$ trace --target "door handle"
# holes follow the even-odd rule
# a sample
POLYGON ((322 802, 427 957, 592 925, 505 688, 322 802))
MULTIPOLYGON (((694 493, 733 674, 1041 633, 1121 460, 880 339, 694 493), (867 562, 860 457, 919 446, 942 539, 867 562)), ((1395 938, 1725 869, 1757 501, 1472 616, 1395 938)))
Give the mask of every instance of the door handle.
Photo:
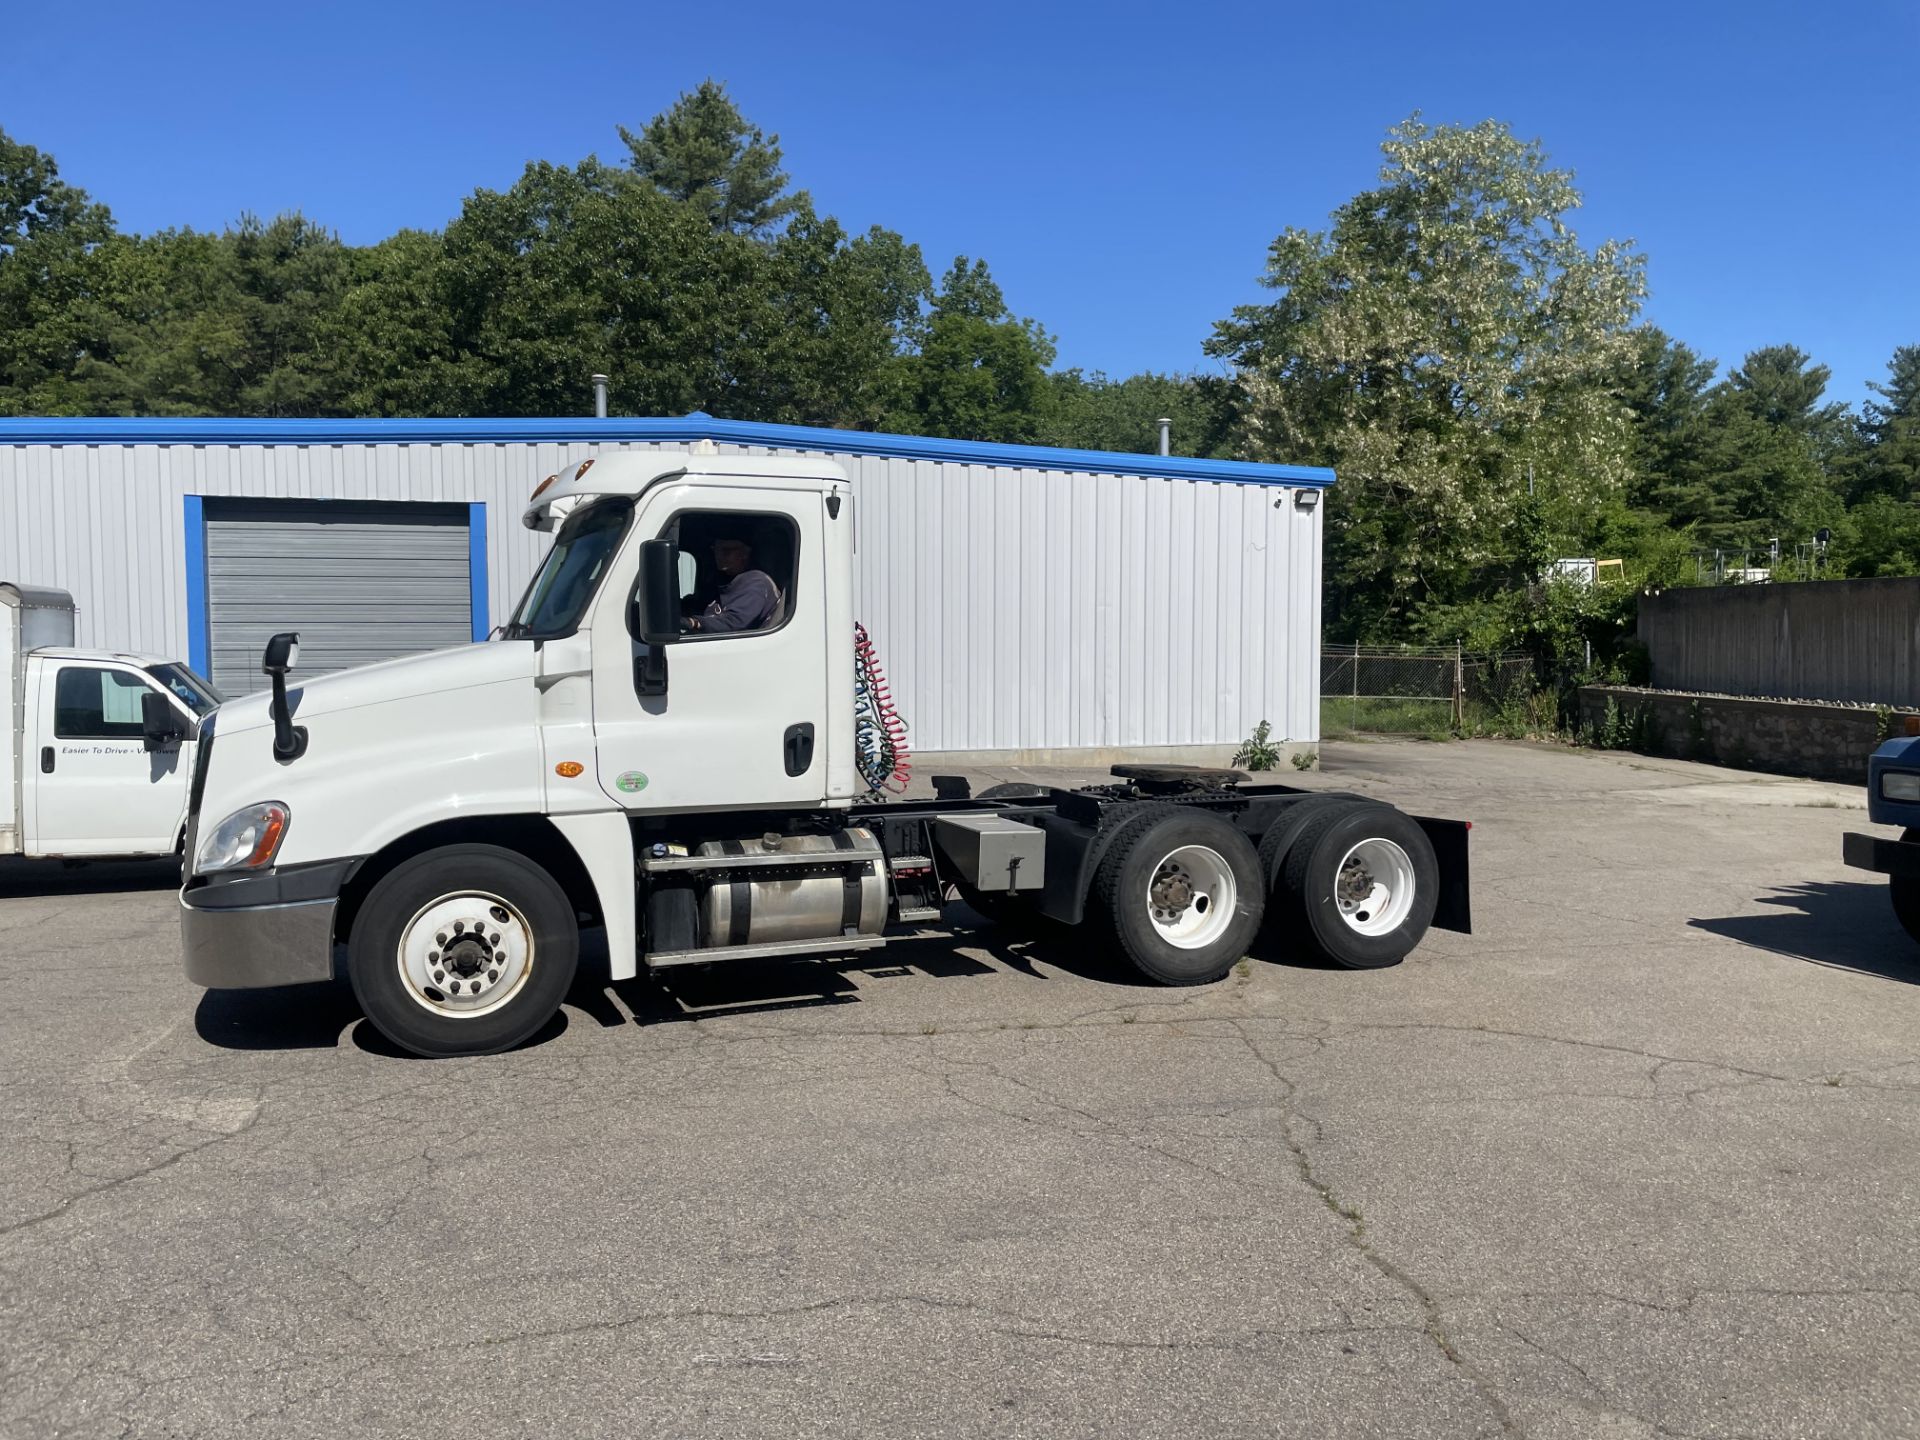
POLYGON ((42 748, 40 759, 40 766, 42 773, 53 773, 55 766, 55 748, 49 745, 42 748))
POLYGON ((815 728, 810 722, 789 726, 785 733, 783 742, 786 772, 789 777, 797 777, 806 773, 810 768, 814 750, 815 728))

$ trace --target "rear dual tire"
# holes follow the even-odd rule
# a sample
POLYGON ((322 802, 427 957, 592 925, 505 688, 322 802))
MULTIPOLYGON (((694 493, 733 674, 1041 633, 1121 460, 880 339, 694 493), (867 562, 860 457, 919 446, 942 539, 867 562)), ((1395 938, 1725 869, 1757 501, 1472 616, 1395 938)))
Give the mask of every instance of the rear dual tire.
POLYGON ((1147 814, 1124 823, 1097 870, 1092 907, 1136 970, 1157 983, 1172 986, 1207 984, 1221 979, 1246 952, 1259 930, 1266 907, 1266 883, 1255 848, 1242 833, 1214 815, 1176 811, 1147 814))
POLYGON ((1292 840, 1278 864, 1276 894, 1281 924, 1275 927, 1280 943, 1303 943, 1320 956, 1347 969, 1371 969, 1396 965, 1419 944, 1432 922, 1438 900, 1438 867, 1431 842, 1416 821, 1387 805, 1362 802, 1330 808, 1308 820, 1292 840))

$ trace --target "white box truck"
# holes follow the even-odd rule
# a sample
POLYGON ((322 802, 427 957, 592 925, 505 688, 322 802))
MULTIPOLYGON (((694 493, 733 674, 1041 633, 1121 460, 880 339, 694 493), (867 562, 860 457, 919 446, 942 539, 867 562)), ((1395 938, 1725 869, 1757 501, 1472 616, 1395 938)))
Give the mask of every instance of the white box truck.
POLYGON ((184 664, 161 657, 74 648, 75 608, 70 596, 59 590, 0 581, 0 668, 6 687, 0 735, 0 856, 75 859, 162 856, 180 851, 198 722, 220 703, 214 690, 184 664))
POLYGON ((287 684, 298 636, 275 635, 262 662, 272 691, 229 701, 200 723, 181 899, 185 972, 201 986, 238 988, 330 980, 338 941, 363 1011, 394 1042, 424 1056, 486 1053, 518 1044, 554 1014, 574 977, 582 924, 604 925, 612 980, 670 966, 858 952, 939 924, 952 897, 1011 927, 1073 926, 1157 983, 1185 986, 1224 978, 1266 922, 1280 939, 1356 968, 1395 964, 1434 926, 1469 929, 1467 823, 1414 817, 1368 797, 1254 784, 1237 772, 1174 766, 1116 766, 1114 782, 1072 791, 1000 786, 974 797, 958 777, 933 777, 938 799, 908 802, 875 793, 891 771, 880 687, 855 646, 852 488, 830 461, 694 453, 620 452, 570 465, 535 488, 522 521, 555 541, 507 626, 491 641, 287 684))

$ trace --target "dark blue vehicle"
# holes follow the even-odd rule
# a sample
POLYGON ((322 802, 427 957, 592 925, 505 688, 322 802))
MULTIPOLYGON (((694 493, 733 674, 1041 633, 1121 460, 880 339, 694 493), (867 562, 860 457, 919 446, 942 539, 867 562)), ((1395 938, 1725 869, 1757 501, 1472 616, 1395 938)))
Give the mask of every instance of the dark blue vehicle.
POLYGON ((1843 859, 1847 865, 1888 875, 1890 895, 1895 914, 1910 936, 1920 942, 1920 736, 1890 738, 1869 758, 1869 819, 1877 824, 1903 826, 1903 833, 1898 840, 1857 833, 1843 835, 1843 859))

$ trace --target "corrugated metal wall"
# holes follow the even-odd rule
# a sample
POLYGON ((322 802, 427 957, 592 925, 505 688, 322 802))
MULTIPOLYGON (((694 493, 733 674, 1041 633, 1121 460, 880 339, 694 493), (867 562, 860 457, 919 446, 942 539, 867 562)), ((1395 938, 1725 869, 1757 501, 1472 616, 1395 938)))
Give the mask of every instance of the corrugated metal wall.
POLYGON ((1920 705, 1920 577, 1671 589, 1639 600, 1638 635, 1649 651, 1652 683, 1660 688, 1767 697, 1834 700, 1902 706, 1920 705))
MULTIPOLYGON (((856 608, 873 635, 918 750, 1018 750, 1234 744, 1265 717, 1284 738, 1317 741, 1321 507, 1299 508, 1289 486, 1023 468, 803 450, 838 461, 854 480, 857 523, 856 608)), ((80 607, 79 644, 189 653, 184 496, 239 496, 480 502, 486 505, 490 617, 502 621, 548 543, 518 522, 531 488, 565 461, 607 449, 685 449, 680 444, 438 443, 0 444, 0 577, 69 589, 80 607)), ((773 452, 722 443, 722 451, 773 452)))

